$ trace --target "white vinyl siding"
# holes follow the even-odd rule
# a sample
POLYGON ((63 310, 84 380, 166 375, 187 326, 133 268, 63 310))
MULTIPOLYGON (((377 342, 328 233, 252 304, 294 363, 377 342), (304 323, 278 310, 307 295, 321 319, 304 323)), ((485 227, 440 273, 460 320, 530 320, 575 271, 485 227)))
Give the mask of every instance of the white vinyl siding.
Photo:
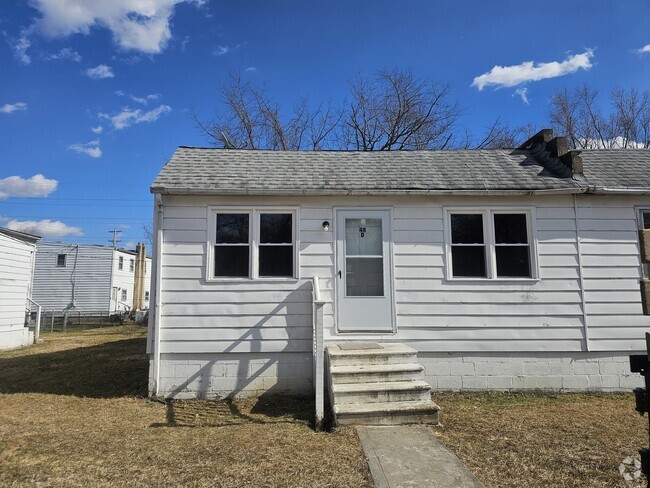
POLYGON ((585 351, 585 314, 590 334, 589 348, 596 351, 643 350, 643 332, 650 327, 650 318, 642 315, 639 289, 640 265, 636 226, 635 205, 650 204, 648 197, 578 196, 579 225, 576 229, 573 195, 505 197, 416 196, 258 197, 197 197, 164 195, 162 294, 162 352, 311 352, 311 276, 319 276, 324 305, 325 341, 356 340, 376 340, 402 342, 427 352, 585 351), (335 208, 393 207, 392 231, 397 333, 384 335, 337 333, 334 315, 335 259, 335 208), (300 254, 298 280, 205 281, 208 250, 208 208, 262 208, 266 206, 298 209, 296 245, 300 254), (466 207, 498 210, 535 209, 529 215, 532 252, 538 271, 537 280, 447 280, 444 208, 466 207), (585 309, 582 296, 577 232, 580 237, 585 309), (322 227, 324 220, 331 224, 327 232, 322 227))
POLYGON ((35 250, 34 245, 0 233, 0 349, 27 345, 26 340, 27 334, 24 326, 27 301, 31 291, 33 262, 35 250))

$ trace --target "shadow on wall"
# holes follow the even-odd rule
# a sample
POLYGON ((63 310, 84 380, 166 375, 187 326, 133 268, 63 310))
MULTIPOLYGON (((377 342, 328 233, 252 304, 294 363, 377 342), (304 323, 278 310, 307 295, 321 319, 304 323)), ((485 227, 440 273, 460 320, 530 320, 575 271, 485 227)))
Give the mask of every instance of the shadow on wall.
POLYGON ((69 395, 97 398, 113 398, 127 396, 138 396, 145 397, 147 393, 148 371, 149 364, 146 352, 146 338, 136 338, 92 346, 47 353, 35 354, 12 358, 0 359, 0 393, 37 393, 69 395))
MULTIPOLYGON (((311 298, 311 283, 305 282, 292 291, 267 314, 243 332, 240 337, 231 341, 228 346, 218 353, 220 357, 216 359, 211 359, 189 372, 181 383, 172 387, 166 394, 167 398, 187 397, 188 393, 202 399, 219 397, 219 391, 230 391, 226 398, 231 399, 241 395, 261 393, 265 396, 289 394, 307 395, 311 394, 312 384, 312 301, 304 301, 306 290, 311 298), (271 332, 285 331, 281 338, 271 339, 261 337, 264 330, 271 332), (271 325, 272 322, 278 323, 278 318, 285 321, 285 325, 271 325), (281 349, 272 346, 283 344, 281 349)), ((218 329, 218 318, 215 318, 215 329, 218 329)), ((211 354, 199 354, 205 357, 211 354)))

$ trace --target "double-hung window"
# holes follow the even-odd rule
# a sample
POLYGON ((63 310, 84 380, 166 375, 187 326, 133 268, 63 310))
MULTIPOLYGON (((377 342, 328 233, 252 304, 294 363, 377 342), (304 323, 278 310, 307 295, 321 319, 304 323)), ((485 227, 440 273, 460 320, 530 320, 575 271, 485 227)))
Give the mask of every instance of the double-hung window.
POLYGON ((449 233, 448 246, 451 267, 448 274, 449 278, 464 279, 532 279, 537 277, 536 258, 533 239, 531 212, 510 210, 466 210, 461 209, 447 211, 449 233))
POLYGON ((295 211, 258 209, 239 211, 212 209, 211 214, 212 224, 210 249, 212 253, 208 273, 207 279, 238 278, 294 278, 296 273, 295 211))

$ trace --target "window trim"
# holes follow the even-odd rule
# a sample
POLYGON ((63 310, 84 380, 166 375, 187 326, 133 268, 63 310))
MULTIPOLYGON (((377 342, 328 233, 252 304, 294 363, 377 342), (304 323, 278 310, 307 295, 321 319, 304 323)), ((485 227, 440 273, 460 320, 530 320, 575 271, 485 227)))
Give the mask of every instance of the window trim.
POLYGON ((536 282, 540 280, 537 241, 536 216, 535 207, 530 206, 506 207, 480 207, 472 206, 464 207, 444 207, 443 217, 444 221, 445 262, 445 273, 446 281, 455 282, 536 282), (530 259, 531 277, 498 277, 496 267, 496 247, 494 231, 494 214, 522 214, 526 216, 527 232, 530 251, 530 259), (451 214, 479 214, 483 215, 484 237, 484 244, 486 251, 486 277, 454 277, 452 266, 451 214))
POLYGON ((124 303, 128 300, 128 290, 126 289, 122 289, 121 292, 121 302, 124 303))
POLYGON ((124 266, 123 267, 124 261, 124 260, 123 256, 118 256, 118 270, 122 271, 124 266))
POLYGON ((299 207, 261 206, 234 207, 226 206, 208 206, 206 215, 208 220, 208 232, 206 246, 206 263, 204 273, 205 282, 219 283, 264 282, 294 282, 299 279, 300 219, 299 207), (249 214, 249 275, 245 277, 222 277, 214 276, 214 252, 216 236, 216 217, 218 213, 227 214, 249 214), (259 246, 260 224, 260 214, 287 213, 292 214, 292 229, 293 261, 294 267, 292 277, 259 277, 259 246))
POLYGON ((59 253, 58 255, 57 253, 56 263, 56 267, 62 268, 67 267, 67 254, 63 253, 59 253), (59 264, 59 257, 62 256, 65 258, 63 260, 63 264, 59 264))
POLYGON ((129 272, 134 272, 135 266, 135 260, 132 258, 130 258, 129 263, 129 272))
MULTIPOLYGON (((635 210, 637 222, 637 227, 638 231, 643 230, 644 228, 644 221, 643 217, 644 213, 650 213, 650 206, 636 206, 635 210)), ((650 264, 642 262, 642 251, 639 246, 639 259, 640 265, 641 279, 644 280, 650 279, 650 264)), ((639 239, 639 237, 636 238, 639 239)))

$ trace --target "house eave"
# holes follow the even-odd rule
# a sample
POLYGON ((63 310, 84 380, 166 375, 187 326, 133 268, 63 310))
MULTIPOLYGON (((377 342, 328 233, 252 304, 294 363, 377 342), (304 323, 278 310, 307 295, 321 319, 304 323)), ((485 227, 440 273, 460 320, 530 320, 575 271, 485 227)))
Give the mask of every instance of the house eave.
POLYGON ((248 196, 340 196, 344 195, 355 196, 387 196, 410 195, 426 195, 437 196, 441 195, 460 196, 483 196, 487 195, 500 196, 511 196, 556 194, 580 194, 588 192, 588 188, 540 189, 450 189, 380 189, 358 190, 330 190, 293 189, 279 190, 275 189, 263 190, 221 189, 169 188, 153 186, 150 190, 152 194, 169 195, 195 195, 248 196))

